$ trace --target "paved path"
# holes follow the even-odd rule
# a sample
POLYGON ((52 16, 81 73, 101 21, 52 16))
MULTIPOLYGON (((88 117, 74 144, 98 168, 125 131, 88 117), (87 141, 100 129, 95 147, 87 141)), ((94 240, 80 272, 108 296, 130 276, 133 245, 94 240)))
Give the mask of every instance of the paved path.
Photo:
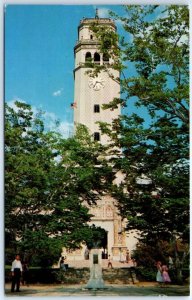
POLYGON ((39 285, 21 286, 21 293, 10 293, 10 284, 6 284, 5 289, 5 295, 10 297, 14 296, 31 296, 35 297, 50 296, 55 296, 53 297, 62 296, 66 297, 69 296, 79 296, 83 297, 88 296, 189 296, 189 286, 170 285, 165 288, 162 288, 153 283, 141 283, 133 285, 106 285, 106 289, 102 290, 87 290, 84 285, 62 285, 64 284, 56 285, 39 285))

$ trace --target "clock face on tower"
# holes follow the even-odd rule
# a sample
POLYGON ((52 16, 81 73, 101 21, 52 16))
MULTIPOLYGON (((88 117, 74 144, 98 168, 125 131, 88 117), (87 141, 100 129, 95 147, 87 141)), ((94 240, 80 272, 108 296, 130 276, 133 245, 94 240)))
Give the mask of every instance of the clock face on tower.
POLYGON ((105 84, 104 78, 103 80, 101 77, 92 78, 92 77, 90 78, 88 83, 90 88, 92 88, 96 91, 101 90, 99 89, 104 88, 105 84))

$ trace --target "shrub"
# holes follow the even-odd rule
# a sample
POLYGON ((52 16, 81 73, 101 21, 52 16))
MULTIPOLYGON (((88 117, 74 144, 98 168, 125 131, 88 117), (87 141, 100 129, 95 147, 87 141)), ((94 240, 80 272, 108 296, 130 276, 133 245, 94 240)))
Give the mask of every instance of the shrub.
POLYGON ((142 267, 138 267, 135 269, 137 277, 139 281, 155 281, 156 279, 156 270, 151 268, 142 267))

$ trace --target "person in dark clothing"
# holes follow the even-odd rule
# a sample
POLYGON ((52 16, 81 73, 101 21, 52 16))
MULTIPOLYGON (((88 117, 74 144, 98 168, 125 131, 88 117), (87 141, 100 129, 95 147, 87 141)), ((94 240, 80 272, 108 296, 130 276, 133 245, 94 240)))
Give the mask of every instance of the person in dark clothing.
POLYGON ((28 285, 28 281, 29 277, 28 279, 29 275, 29 267, 27 262, 23 262, 22 266, 23 270, 22 275, 22 284, 24 285, 28 285))
POLYGON ((108 257, 108 268, 111 267, 109 268, 113 268, 112 263, 112 259, 110 255, 108 257))

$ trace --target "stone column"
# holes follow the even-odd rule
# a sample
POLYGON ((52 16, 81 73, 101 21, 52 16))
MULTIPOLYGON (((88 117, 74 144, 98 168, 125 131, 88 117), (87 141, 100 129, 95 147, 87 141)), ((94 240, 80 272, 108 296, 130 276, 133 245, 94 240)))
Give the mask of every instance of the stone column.
POLYGON ((92 249, 90 252, 90 278, 86 286, 87 289, 101 289, 105 288, 104 282, 102 276, 101 259, 101 254, 99 249, 92 249))
POLYGON ((114 221, 114 245, 118 245, 118 221, 116 218, 114 221))

